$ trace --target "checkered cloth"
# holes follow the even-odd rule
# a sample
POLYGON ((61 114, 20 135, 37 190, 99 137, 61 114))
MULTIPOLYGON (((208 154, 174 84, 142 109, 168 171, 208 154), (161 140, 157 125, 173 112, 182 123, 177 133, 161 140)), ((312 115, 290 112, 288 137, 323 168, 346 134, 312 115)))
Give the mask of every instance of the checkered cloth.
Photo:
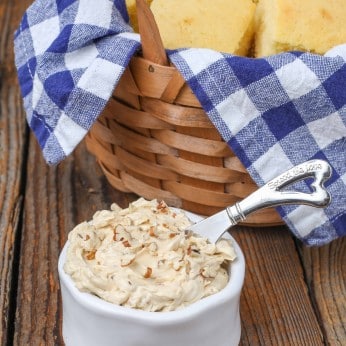
MULTIPOLYGON (((346 234, 346 44, 335 48, 324 56, 298 52, 283 53, 263 59, 253 59, 234 56, 206 49, 182 49, 168 52, 169 57, 183 75, 221 135, 240 159, 258 185, 262 185, 273 177, 294 165, 313 158, 327 159, 333 169, 333 175, 326 185, 332 196, 332 204, 323 210, 305 206, 285 206, 277 209, 295 236, 308 245, 322 245, 346 234)), ((56 164, 69 155, 83 138, 105 106, 130 59, 139 47, 139 36, 133 33, 129 23, 124 0, 79 0, 36 0, 27 10, 15 35, 15 54, 19 80, 29 125, 35 134, 48 163, 56 164)), ((308 185, 302 182, 298 187, 305 192, 309 190, 308 185)))

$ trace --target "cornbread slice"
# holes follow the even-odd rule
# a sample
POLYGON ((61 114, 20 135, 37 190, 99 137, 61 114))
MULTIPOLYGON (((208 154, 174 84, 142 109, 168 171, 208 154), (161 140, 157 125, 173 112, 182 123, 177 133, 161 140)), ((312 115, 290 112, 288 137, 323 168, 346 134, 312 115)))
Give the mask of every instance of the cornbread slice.
POLYGON ((250 48, 253 35, 253 22, 256 4, 251 0, 159 0, 153 0, 151 4, 151 8, 158 26, 165 47, 171 49, 186 47, 207 48, 214 49, 222 52, 233 53, 239 55, 246 55, 250 48))
POLYGON ((295 50, 301 50, 319 54, 323 54, 334 46, 346 42, 346 27, 345 23, 346 13, 346 0, 340 0, 326 1, 324 0, 260 0, 256 10, 255 21, 255 57, 268 56, 282 51, 295 50))
MULTIPOLYGON (((130 20, 130 23, 135 32, 138 32, 138 24, 137 17, 136 4, 136 0, 126 0, 126 5, 128 12, 130 20)), ((146 0, 147 4, 150 5, 152 1, 153 0, 146 0)))

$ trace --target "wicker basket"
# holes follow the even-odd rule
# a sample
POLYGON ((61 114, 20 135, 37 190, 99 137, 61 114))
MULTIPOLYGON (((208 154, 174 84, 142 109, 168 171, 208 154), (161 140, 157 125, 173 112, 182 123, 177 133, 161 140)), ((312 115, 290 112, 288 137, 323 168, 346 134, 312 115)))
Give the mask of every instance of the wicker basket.
MULTIPOLYGON (((165 200, 169 205, 183 208, 190 211, 205 215, 210 215, 249 195, 257 187, 241 163, 221 137, 202 109, 199 102, 176 68, 168 63, 156 25, 147 7, 142 9, 138 8, 138 12, 143 9, 144 17, 138 13, 138 18, 142 43, 142 56, 133 57, 108 104, 88 134, 86 141, 88 150, 95 156, 109 182, 114 188, 126 192, 133 192, 148 199, 155 198, 165 200)), ((249 225, 272 225, 283 224, 275 209, 265 209, 249 216, 245 223, 249 225)))

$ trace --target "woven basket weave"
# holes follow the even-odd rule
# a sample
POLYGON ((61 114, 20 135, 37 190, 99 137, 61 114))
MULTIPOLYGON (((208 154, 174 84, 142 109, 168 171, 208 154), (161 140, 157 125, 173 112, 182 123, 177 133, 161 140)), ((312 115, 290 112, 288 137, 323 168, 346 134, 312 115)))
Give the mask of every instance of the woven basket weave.
MULTIPOLYGON (((88 150, 95 156, 107 179, 114 188, 126 192, 133 192, 148 199, 165 200, 169 205, 178 207, 204 215, 211 215, 245 197, 254 191, 257 187, 239 160, 221 138, 218 132, 208 118, 197 99, 176 68, 167 62, 156 25, 148 8, 144 8, 145 18, 138 16, 143 52, 142 56, 134 56, 123 75, 106 107, 88 134, 86 140, 88 150)), ((250 215, 244 223, 250 225, 280 225, 283 221, 274 209, 265 209, 250 215)))

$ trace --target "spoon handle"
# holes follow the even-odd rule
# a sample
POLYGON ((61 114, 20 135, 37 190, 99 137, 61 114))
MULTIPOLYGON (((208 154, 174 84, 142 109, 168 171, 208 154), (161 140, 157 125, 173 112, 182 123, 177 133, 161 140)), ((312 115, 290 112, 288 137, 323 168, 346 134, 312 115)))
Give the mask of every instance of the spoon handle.
POLYGON ((324 182, 331 176, 332 170, 329 164, 325 161, 316 159, 297 165, 276 177, 241 201, 189 227, 190 231, 197 233, 208 238, 210 242, 216 242, 229 228, 246 219, 248 215, 260 209, 282 205, 293 204, 303 204, 318 207, 325 207, 330 203, 331 197, 324 186, 324 182), (306 178, 313 178, 313 182, 310 185, 311 193, 300 192, 294 189, 290 190, 287 187, 306 178))
POLYGON ((232 225, 244 220, 249 214, 264 208, 290 204, 303 204, 318 207, 325 207, 330 203, 331 197, 325 188, 323 183, 331 177, 332 170, 330 166, 326 161, 315 159, 303 163, 293 167, 270 181, 250 195, 241 201, 232 206, 225 208, 231 221, 232 225), (315 178, 310 185, 313 193, 307 193, 287 190, 286 187, 307 178, 315 178))

